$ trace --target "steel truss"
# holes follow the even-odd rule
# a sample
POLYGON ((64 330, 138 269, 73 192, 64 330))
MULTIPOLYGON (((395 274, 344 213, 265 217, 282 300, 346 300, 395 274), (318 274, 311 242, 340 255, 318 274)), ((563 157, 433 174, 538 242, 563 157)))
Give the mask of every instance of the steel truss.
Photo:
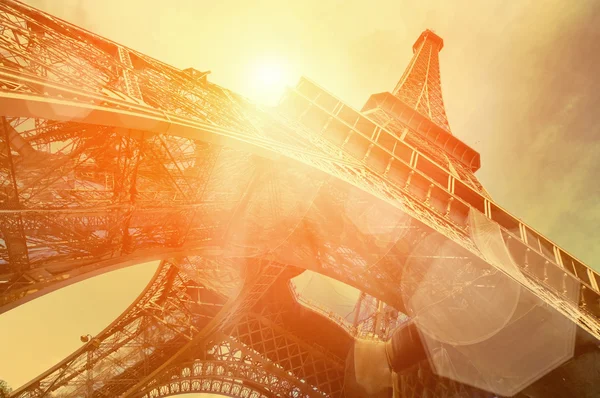
MULTIPOLYGON (((338 279, 409 315, 405 300, 418 286, 418 281, 406 276, 404 264, 412 260, 424 265, 434 257, 510 278, 489 264, 469 232, 469 214, 479 211, 496 223, 511 254, 527 279, 518 283, 600 339, 599 275, 494 203, 474 177, 474 152, 440 133, 434 137, 422 127, 433 123, 450 133, 442 102, 437 53, 442 44, 423 36, 417 42, 414 59, 394 94, 420 114, 405 120, 386 107, 363 115, 306 79, 288 93, 277 110, 263 109, 230 91, 207 81, 205 74, 189 69, 182 71, 20 3, 6 0, 0 2, 0 266, 0 309, 1 313, 71 283, 118 268, 155 259, 164 261, 142 296, 118 319, 90 343, 19 390, 14 396, 141 396, 154 397, 215 388, 231 396, 343 396, 342 353, 323 357, 323 347, 291 326, 295 299, 278 309, 263 299, 287 284, 286 273, 307 269, 338 279), (432 242, 421 259, 410 258, 426 242, 432 242), (454 149, 440 146, 441 139, 454 143, 454 149), (421 116, 429 122, 413 124, 421 116)), ((338 327, 330 332, 337 336, 350 336, 338 327)), ((449 296, 462 287, 443 287, 449 296)))
POLYGON ((438 55, 443 46, 443 40, 436 35, 431 31, 427 30, 421 34, 413 47, 414 56, 408 66, 398 83, 393 93, 405 103, 428 117, 438 125, 449 131, 450 127, 448 122, 442 97, 439 58, 438 55))

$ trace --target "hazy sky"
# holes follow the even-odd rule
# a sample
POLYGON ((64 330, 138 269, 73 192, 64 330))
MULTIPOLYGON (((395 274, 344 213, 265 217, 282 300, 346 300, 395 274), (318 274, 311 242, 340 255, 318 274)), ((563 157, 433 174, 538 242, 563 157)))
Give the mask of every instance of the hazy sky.
MULTIPOLYGON (((262 90, 255 65, 280 64, 283 81, 292 86, 304 74, 356 107, 361 107, 371 93, 392 90, 410 58, 412 43, 426 27, 435 30, 446 42, 441 54, 441 74, 447 113, 453 133, 480 152, 483 166, 477 175, 496 201, 585 262, 600 270, 600 249, 597 227, 600 221, 600 186, 595 177, 600 174, 600 134, 599 129, 600 79, 597 75, 600 56, 600 2, 596 0, 503 1, 498 0, 418 1, 383 0, 375 1, 304 0, 295 2, 268 0, 243 1, 157 0, 49 0, 27 2, 177 67, 212 71, 211 80, 255 99, 272 101, 281 87, 275 85, 262 90)), ((138 267, 101 277, 27 304, 0 317, 0 341, 11 341, 10 347, 0 347, 0 358, 17 357, 10 364, 0 361, 0 376, 16 387, 77 347, 77 335, 99 330, 130 302, 150 277, 151 267, 138 267), (32 342, 54 334, 58 326, 65 340, 76 340, 71 346, 57 343, 40 351, 32 349, 32 342), (84 297, 103 309, 102 317, 85 310, 84 297), (15 341, 6 339, 10 336, 27 336, 15 341), (105 294, 108 285, 113 292, 105 294)))

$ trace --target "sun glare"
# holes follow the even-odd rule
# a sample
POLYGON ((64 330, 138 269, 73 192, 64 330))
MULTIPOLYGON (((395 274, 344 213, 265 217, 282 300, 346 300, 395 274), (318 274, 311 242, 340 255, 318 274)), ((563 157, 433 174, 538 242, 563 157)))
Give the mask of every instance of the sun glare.
POLYGON ((280 59, 274 58, 263 58, 255 61, 250 74, 249 79, 250 97, 257 101, 267 105, 276 105, 283 94, 286 87, 295 84, 292 77, 287 63, 280 59))
POLYGON ((272 62, 266 62, 257 66, 256 76, 261 85, 269 87, 270 86, 276 86, 282 84, 283 74, 283 69, 280 63, 272 62))

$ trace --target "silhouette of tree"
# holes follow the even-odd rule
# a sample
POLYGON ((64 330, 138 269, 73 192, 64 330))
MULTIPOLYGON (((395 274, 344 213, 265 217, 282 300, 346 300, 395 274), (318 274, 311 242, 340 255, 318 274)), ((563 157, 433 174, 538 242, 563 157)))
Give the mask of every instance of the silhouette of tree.
POLYGON ((0 398, 8 398, 10 393, 12 390, 9 386, 4 380, 0 380, 0 398))

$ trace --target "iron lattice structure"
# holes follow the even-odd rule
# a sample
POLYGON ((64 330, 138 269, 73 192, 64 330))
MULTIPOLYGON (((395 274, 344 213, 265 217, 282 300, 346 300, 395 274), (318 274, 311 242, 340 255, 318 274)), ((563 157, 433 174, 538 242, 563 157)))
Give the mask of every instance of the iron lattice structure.
MULTIPOLYGON (((306 78, 287 92, 278 109, 264 109, 207 80, 206 74, 193 69, 180 70, 16 1, 2 0, 0 4, 0 267, 0 307, 3 312, 77 281, 139 262, 162 260, 160 268, 146 289, 125 313, 85 346, 12 394, 16 397, 64 396, 125 397, 156 397, 196 391, 218 392, 232 397, 309 396, 344 397, 344 360, 358 331, 298 303, 288 279, 308 269, 344 282, 398 312, 412 315, 405 300, 419 288, 419 279, 406 271, 405 263, 424 267, 432 256, 467 269, 486 269, 486 274, 504 275, 485 255, 469 231, 470 216, 478 213, 492 223, 524 276, 522 286, 591 334, 600 339, 599 275, 529 226, 522 223, 489 198, 473 173, 479 168, 479 154, 450 133, 442 102, 438 56, 443 41, 428 30, 416 41, 412 62, 393 93, 374 94, 359 112, 306 78), (320 333, 308 333, 305 324, 318 325, 320 333), (415 259, 414 250, 426 250, 427 254, 415 259)), ((402 375, 404 396, 422 396, 425 391, 444 398, 470 393, 467 386, 433 375, 424 363, 402 375)), ((438 286, 447 296, 462 286, 438 286)), ((493 300, 493 295, 480 295, 478 301, 493 300)), ((468 312, 477 304, 467 303, 468 312)))
POLYGON ((443 46, 443 41, 431 31, 425 31, 420 36, 413 46, 413 51, 415 55, 392 93, 412 108, 420 112, 441 127, 450 132, 450 128, 445 111, 442 94, 439 61, 438 55, 443 46))

